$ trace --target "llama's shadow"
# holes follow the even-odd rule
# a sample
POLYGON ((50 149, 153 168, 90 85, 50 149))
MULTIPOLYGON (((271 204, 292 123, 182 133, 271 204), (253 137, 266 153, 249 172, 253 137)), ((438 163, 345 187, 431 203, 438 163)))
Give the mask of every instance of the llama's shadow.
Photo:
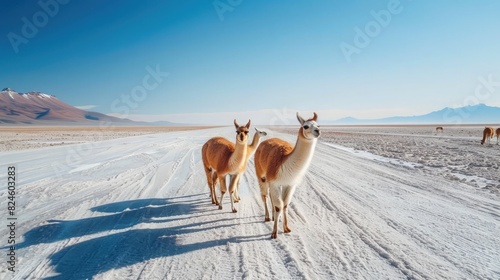
POLYGON ((179 198, 172 199, 146 199, 126 201, 108 204, 92 208, 91 210, 95 212, 105 212, 114 214, 93 217, 76 220, 47 220, 48 224, 43 225, 30 230, 24 234, 24 241, 18 244, 17 248, 20 249, 34 245, 44 243, 52 243, 71 238, 84 236, 106 231, 124 229, 132 227, 140 223, 148 223, 155 222, 155 219, 173 217, 180 215, 192 215, 200 205, 208 203, 200 198, 192 200, 179 202, 171 202, 179 198))
POLYGON ((52 243, 100 233, 105 235, 94 238, 68 246, 50 256, 50 261, 58 275, 46 279, 92 279, 96 274, 161 257, 167 257, 226 244, 227 242, 236 243, 266 239, 267 235, 253 236, 240 236, 223 239, 206 241, 189 244, 178 244, 176 237, 180 235, 233 226, 240 223, 229 223, 239 219, 229 216, 222 219, 204 219, 200 222, 185 222, 190 219, 208 216, 218 217, 213 213, 220 213, 206 198, 206 194, 195 195, 165 199, 144 199, 118 202, 99 206, 89 209, 92 211, 110 214, 76 220, 51 220, 46 224, 33 229, 24 234, 24 241, 17 246, 17 250, 42 243, 52 243), (174 226, 158 228, 131 228, 143 223, 166 223, 176 221, 174 226), (218 226, 209 226, 216 223, 218 226))
POLYGON ((269 235, 242 236, 199 242, 188 244, 178 244, 177 240, 177 236, 190 233, 195 233, 216 228, 229 227, 237 224, 230 224, 222 226, 201 228, 200 225, 215 223, 222 221, 235 220, 229 218, 201 223, 194 223, 187 226, 181 226, 157 229, 136 229, 97 238, 82 242, 65 248, 51 256, 51 264, 55 266, 55 271, 59 274, 45 279, 91 279, 96 275, 113 269, 117 269, 143 262, 153 259, 178 255, 194 251, 201 250, 217 246, 223 246, 229 242, 234 243, 238 243, 258 240, 262 240, 269 235))

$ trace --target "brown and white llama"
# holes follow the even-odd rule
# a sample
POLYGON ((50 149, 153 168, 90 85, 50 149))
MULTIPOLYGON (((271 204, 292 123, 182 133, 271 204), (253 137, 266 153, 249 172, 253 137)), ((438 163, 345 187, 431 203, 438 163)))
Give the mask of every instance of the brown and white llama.
POLYGON ((499 144, 500 132, 500 128, 497 128, 496 130, 497 144, 498 146, 499 144))
POLYGON ((216 137, 212 138, 205 143, 202 148, 202 159, 210 191, 213 204, 219 205, 219 209, 222 209, 223 197, 227 190, 226 181, 226 176, 229 175, 230 179, 229 189, 232 212, 236 213, 237 211, 234 205, 233 195, 240 176, 245 171, 247 159, 248 145, 248 135, 250 124, 250 119, 245 126, 240 126, 234 119, 234 124, 236 128, 236 142, 235 144, 222 137, 216 137), (215 189, 218 182, 220 183, 221 196, 218 202, 215 189))
MULTIPOLYGON (((255 133, 253 138, 252 143, 247 146, 247 154, 246 163, 248 163, 249 158, 253 155, 260 142, 262 138, 263 137, 267 136, 267 132, 254 128, 256 132, 255 133)), ((234 194, 233 193, 235 202, 239 202, 241 200, 239 196, 239 179, 242 177, 239 177, 237 182, 236 183, 236 188, 234 194)), ((246 170, 246 165, 245 168, 246 170)))
POLYGON ((317 115, 315 112, 313 117, 305 121, 297 112, 297 118, 301 125, 296 142, 295 147, 287 142, 277 138, 274 138, 263 141, 257 149, 254 159, 257 177, 265 210, 265 220, 270 221, 267 203, 267 195, 270 194, 272 206, 274 225, 271 237, 277 239, 278 225, 279 219, 282 211, 284 216, 283 227, 285 233, 292 232, 288 225, 287 208, 291 200, 296 188, 303 178, 311 162, 317 141, 317 139, 320 135, 319 125, 317 123, 317 115))
POLYGON ((494 133, 494 129, 491 127, 485 127, 485 129, 483 131, 483 137, 481 141, 481 145, 483 145, 485 143, 490 144, 490 139, 493 138, 494 133))
POLYGON ((442 134, 443 130, 443 127, 439 126, 440 127, 436 127, 436 133, 441 132, 442 134))

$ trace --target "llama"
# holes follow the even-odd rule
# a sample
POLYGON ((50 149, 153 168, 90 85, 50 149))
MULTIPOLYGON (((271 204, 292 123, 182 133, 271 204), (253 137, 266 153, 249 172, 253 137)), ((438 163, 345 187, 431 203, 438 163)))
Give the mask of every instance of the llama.
POLYGON ((494 133, 494 129, 491 127, 485 127, 485 129, 483 131, 483 137, 481 141, 481 145, 482 145, 487 142, 487 144, 490 144, 490 139, 493 138, 494 133))
POLYGON ((260 143, 261 138, 267 136, 267 132, 254 128, 256 130, 256 134, 255 132, 252 142, 247 148, 247 159, 252 156, 256 149, 260 143))
MULTIPOLYGON (((249 158, 251 157, 260 143, 261 138, 265 136, 267 136, 267 132, 254 128, 256 131, 255 133, 251 144, 247 146, 247 152, 245 164, 248 163, 249 158)), ((239 202, 241 200, 239 196, 239 181, 240 177, 239 177, 237 182, 236 183, 236 188, 234 194, 234 200, 235 202, 239 202)), ((245 169, 246 171, 246 167, 245 165, 245 169)))
POLYGON ((202 148, 202 158, 213 204, 219 205, 219 209, 223 210, 222 204, 224 195, 227 190, 226 181, 226 176, 230 175, 230 182, 229 189, 232 212, 236 213, 237 211, 234 205, 233 195, 239 178, 246 168, 248 139, 248 135, 250 124, 250 119, 245 126, 240 126, 235 119, 234 124, 236 128, 236 145, 222 137, 216 137, 212 138, 205 143, 202 148), (219 202, 217 199, 215 189, 217 182, 220 182, 221 196, 219 202))
POLYGON ((441 132, 443 132, 443 127, 439 127, 441 126, 437 127, 436 128, 436 133, 441 132))
POLYGON ((496 130, 497 144, 498 146, 499 144, 500 132, 500 128, 497 128, 496 130))
POLYGON ((282 209, 284 214, 283 228, 285 233, 292 232, 288 224, 287 209, 296 188, 307 171, 312 159, 317 140, 320 135, 319 125, 317 123, 317 115, 315 112, 313 117, 305 121, 297 112, 297 118, 301 126, 298 132, 298 136, 294 147, 287 142, 277 138, 274 138, 263 141, 257 149, 254 157, 256 172, 265 209, 265 221, 270 221, 267 203, 267 195, 270 194, 272 206, 274 225, 271 238, 277 238, 278 224, 282 209))

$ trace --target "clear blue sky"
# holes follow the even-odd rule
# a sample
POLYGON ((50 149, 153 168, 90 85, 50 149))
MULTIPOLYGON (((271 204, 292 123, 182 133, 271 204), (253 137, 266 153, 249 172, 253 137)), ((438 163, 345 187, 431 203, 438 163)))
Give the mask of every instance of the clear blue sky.
MULTIPOLYGON (((43 0, 53 12, 51 16, 37 1, 3 1, 0 22, 1 43, 0 48, 0 87, 10 87, 20 92, 37 91, 53 94, 63 101, 75 106, 88 106, 101 113, 120 114, 139 119, 180 121, 183 116, 190 121, 189 117, 223 116, 222 112, 246 112, 299 110, 306 114, 313 111, 323 112, 321 116, 332 119, 348 116, 368 118, 425 113, 448 106, 455 107, 474 102, 475 90, 481 83, 479 77, 500 82, 500 1, 392 1, 285 1, 281 0, 159 1, 89 1, 65 0, 66 4, 53 5, 58 0, 43 0), (160 77, 161 82, 148 78, 148 67, 169 74, 160 77), (145 79, 148 87, 146 95, 134 100, 132 92, 143 85, 145 79), (359 50, 347 58, 341 48, 347 44, 359 50), (27 24, 23 17, 31 24, 39 24, 38 31, 24 34, 27 24), (390 20, 386 17, 377 22, 373 13, 390 14, 390 20), (369 42, 357 40, 359 29, 369 38, 369 42), (12 43, 13 34, 24 41, 12 43), (128 104, 122 100, 123 96, 132 97, 128 104)), ((490 92, 475 96, 477 101, 500 107, 500 85, 495 85, 490 92)))

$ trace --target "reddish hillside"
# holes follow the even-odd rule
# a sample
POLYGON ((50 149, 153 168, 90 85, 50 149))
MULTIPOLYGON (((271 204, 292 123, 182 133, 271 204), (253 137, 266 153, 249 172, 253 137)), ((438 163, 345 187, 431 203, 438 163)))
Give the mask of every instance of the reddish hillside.
POLYGON ((102 121, 125 124, 134 122, 127 119, 122 119, 105 115, 100 113, 84 111, 61 101, 54 96, 38 92, 19 93, 9 88, 5 88, 0 93, 0 124, 72 124, 97 125, 102 121))

